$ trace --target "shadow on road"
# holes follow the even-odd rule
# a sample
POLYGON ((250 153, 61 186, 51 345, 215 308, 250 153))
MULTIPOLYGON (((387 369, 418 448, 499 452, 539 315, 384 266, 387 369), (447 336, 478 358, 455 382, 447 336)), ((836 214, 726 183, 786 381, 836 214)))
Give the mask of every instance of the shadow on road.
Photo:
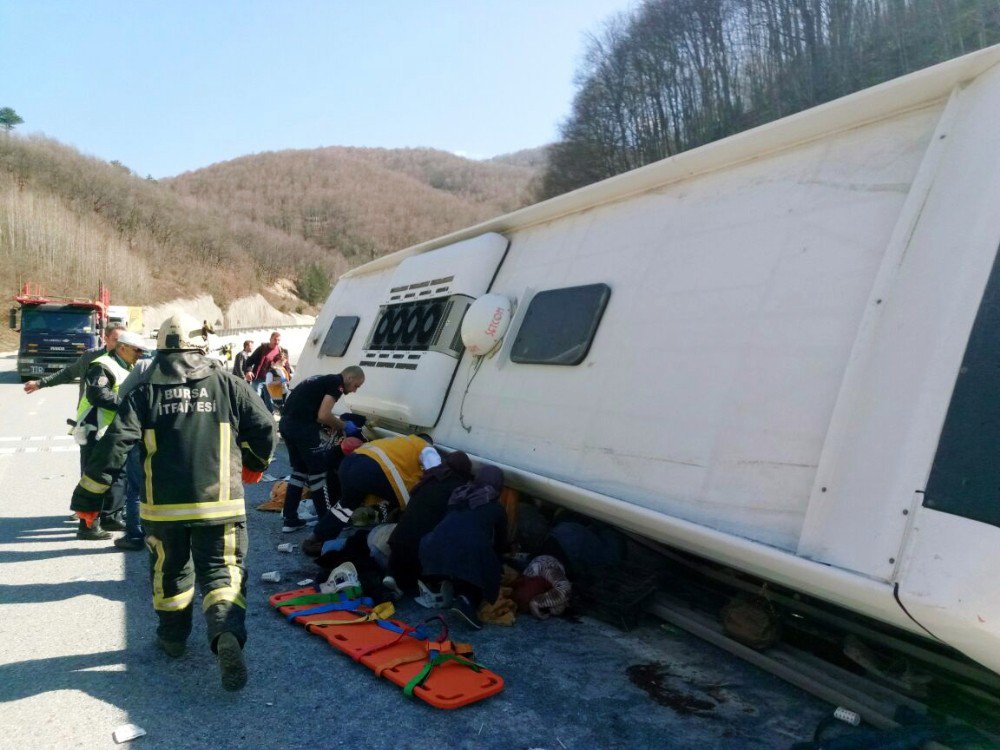
MULTIPOLYGON (((56 549, 44 551, 0 551, 0 564, 28 562, 34 562, 56 558, 79 557, 94 555, 94 549, 56 549)), ((53 535, 52 537, 48 537, 43 541, 64 541, 62 536, 53 535)), ((107 549, 107 554, 120 554, 117 550, 107 549)), ((75 538, 75 535, 71 535, 65 539, 75 538)))
POLYGON ((52 603, 59 602, 79 596, 91 595, 114 601, 125 601, 126 583, 116 580, 85 580, 57 583, 39 583, 20 585, 8 585, 0 584, 0 600, 6 604, 43 603, 52 603))
MULTIPOLYGON (((781 688, 776 680, 682 635, 670 636, 656 626, 643 626, 627 635, 590 621, 537 620, 520 616, 514 628, 489 627, 473 634, 456 629, 456 637, 474 642, 477 658, 504 677, 507 688, 489 700, 451 712, 435 711, 422 702, 407 700, 400 690, 275 614, 267 604, 267 595, 296 586, 295 581, 315 573, 310 560, 276 552, 276 542, 286 541, 278 515, 249 511, 247 654, 252 677, 244 692, 230 695, 220 689, 217 665, 206 641, 199 596, 194 607, 194 627, 185 656, 172 660, 155 647, 156 616, 152 611, 147 556, 142 552, 122 553, 123 581, 69 581, 0 587, 0 602, 54 602, 89 594, 109 599, 91 604, 107 610, 108 651, 28 659, 0 667, 0 714, 9 702, 62 691, 79 691, 119 709, 149 734, 139 741, 144 750, 249 747, 309 748, 371 745, 402 748, 621 747, 732 748, 763 750, 789 744, 775 729, 800 737, 827 711, 825 706, 781 688), (663 660, 679 673, 728 687, 729 702, 708 718, 684 716, 656 704, 626 677, 628 665, 663 660), (282 583, 261 584, 261 571, 281 570, 282 583)), ((32 536, 59 542, 70 527, 63 516, 6 519, 0 525, 0 542, 16 542, 32 536)), ((35 650, 23 656, 76 650, 71 607, 45 606, 51 613, 35 650)), ((43 555, 73 554, 73 566, 86 573, 86 555, 107 555, 110 542, 81 549, 26 551, 24 561, 43 555)), ((263 501, 271 485, 248 486, 247 508, 263 501)), ((401 608, 401 618, 415 623, 428 615, 411 602, 401 608)), ((283 455, 270 470, 277 476, 288 471, 283 455)), ((114 726, 97 728, 109 738, 114 726)))
POLYGON ((69 513, 63 515, 38 517, 12 517, 4 518, 0 524, 0 544, 9 544, 22 542, 26 540, 47 540, 57 541, 64 534, 75 534, 76 527, 74 523, 69 523, 69 513))

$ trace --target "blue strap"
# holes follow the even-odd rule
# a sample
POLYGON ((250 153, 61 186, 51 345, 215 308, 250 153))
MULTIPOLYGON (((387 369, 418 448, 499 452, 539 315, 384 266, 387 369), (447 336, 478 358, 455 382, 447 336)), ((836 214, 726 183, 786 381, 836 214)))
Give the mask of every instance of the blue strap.
POLYGON ((293 622, 299 617, 317 614, 322 614, 337 611, 353 611, 362 606, 370 607, 373 606, 373 600, 367 596, 360 599, 328 604, 297 611, 286 616, 289 622, 293 622))
POLYGON ((401 634, 405 634, 417 640, 424 641, 428 640, 428 635, 423 625, 419 625, 411 631, 405 632, 403 628, 389 620, 379 620, 376 624, 387 630, 401 634))

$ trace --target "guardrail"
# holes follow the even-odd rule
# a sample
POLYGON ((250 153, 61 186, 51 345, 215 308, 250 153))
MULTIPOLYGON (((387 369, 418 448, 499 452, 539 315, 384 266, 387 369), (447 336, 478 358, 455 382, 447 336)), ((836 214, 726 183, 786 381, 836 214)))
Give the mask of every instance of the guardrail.
POLYGON ((315 323, 309 323, 307 324, 297 324, 270 326, 259 325, 235 328, 219 329, 212 332, 217 336, 226 336, 235 335, 243 332, 260 331, 266 330, 268 331, 306 328, 311 329, 315 323))

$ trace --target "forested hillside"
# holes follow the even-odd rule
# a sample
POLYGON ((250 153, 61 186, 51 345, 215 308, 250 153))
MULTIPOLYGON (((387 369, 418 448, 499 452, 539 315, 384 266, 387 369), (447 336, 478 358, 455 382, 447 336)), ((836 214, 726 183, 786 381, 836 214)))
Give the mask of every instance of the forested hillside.
POLYGON ((532 201, 529 184, 539 168, 492 162, 478 162, 430 149, 370 149, 333 147, 320 149, 273 152, 243 157, 179 176, 166 182, 180 196, 197 199, 201 205, 214 207, 221 212, 276 228, 287 234, 344 255, 352 265, 518 208, 532 201))
POLYGON ((1000 0, 645 0, 629 13, 614 18, 592 39, 583 66, 578 72, 578 87, 571 113, 563 125, 561 141, 551 148, 549 166, 543 180, 542 197, 549 197, 594 182, 1000 41, 1000 0))
POLYGON ((223 309, 235 298, 261 292, 282 310, 301 312, 322 301, 336 276, 361 262, 517 207, 529 201, 528 184, 540 169, 494 162, 476 162, 439 151, 330 148, 254 155, 167 180, 142 179, 121 165, 90 157, 49 138, 0 133, 0 290, 9 300, 24 281, 41 282, 50 293, 93 295, 100 280, 110 286, 114 303, 153 303, 201 293, 211 294, 223 309), (278 279, 290 279, 301 300, 272 292, 278 279))

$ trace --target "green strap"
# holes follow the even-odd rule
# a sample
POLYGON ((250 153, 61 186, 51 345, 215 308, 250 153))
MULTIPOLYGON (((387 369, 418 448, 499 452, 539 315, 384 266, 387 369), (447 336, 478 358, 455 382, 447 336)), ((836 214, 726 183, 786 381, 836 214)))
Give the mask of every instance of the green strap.
POLYGON ((454 661, 460 664, 468 667, 478 672, 485 667, 453 653, 444 653, 439 655, 428 661, 418 674, 405 685, 403 689, 404 695, 412 698, 414 689, 422 685, 434 668, 448 661, 454 661))
POLYGON ((273 605, 277 608, 289 606, 311 605, 316 604, 339 603, 359 598, 351 594, 356 591, 360 594, 360 588, 354 587, 344 591, 332 593, 326 593, 306 594, 302 595, 278 602, 273 605))

